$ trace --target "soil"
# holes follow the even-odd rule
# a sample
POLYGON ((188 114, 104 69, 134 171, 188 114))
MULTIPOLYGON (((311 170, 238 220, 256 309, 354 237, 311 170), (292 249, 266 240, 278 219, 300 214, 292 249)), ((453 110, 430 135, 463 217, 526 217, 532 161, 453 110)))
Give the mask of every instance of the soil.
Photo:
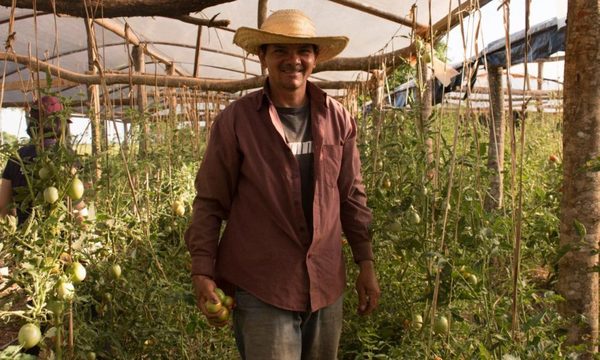
MULTIPOLYGON (((1 350, 14 343, 16 344, 19 330, 22 324, 18 319, 14 319, 8 322, 2 321, 0 323, 0 350, 1 350)), ((8 296, 19 292, 19 288, 16 284, 0 292, 0 306, 4 305, 4 300, 8 298, 8 296)), ((26 309, 26 297, 23 295, 18 297, 18 301, 11 306, 10 310, 26 309)), ((0 280, 0 289, 4 286, 2 280, 0 280)))

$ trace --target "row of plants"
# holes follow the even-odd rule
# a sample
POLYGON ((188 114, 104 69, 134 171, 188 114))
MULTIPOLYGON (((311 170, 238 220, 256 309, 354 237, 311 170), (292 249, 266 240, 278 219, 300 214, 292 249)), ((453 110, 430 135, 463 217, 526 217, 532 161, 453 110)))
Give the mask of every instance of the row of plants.
MULTIPOLYGON (((357 272, 348 254, 348 293, 345 299, 345 319, 339 357, 343 359, 460 359, 565 358, 564 350, 560 349, 562 321, 555 308, 560 299, 554 290, 558 237, 558 203, 560 196, 560 132, 556 130, 557 116, 533 117, 526 124, 527 141, 522 153, 516 154, 519 183, 512 184, 510 170, 505 173, 505 207, 501 210, 487 213, 482 207, 491 174, 486 166, 488 132, 470 116, 460 116, 440 109, 430 120, 428 135, 434 140, 437 161, 428 164, 425 137, 417 131, 415 112, 395 110, 365 115, 361 120, 360 149, 363 161, 363 174, 374 219, 372 229, 377 269, 383 293, 378 311, 369 318, 356 316, 356 299, 352 285, 357 272), (518 184, 522 184, 521 256, 515 309, 513 303, 514 228, 518 184), (520 326, 513 329, 513 313, 520 326)), ((14 289, 0 299, 0 322, 23 326, 18 339, 0 352, 0 358, 27 358, 26 349, 38 349, 40 358, 173 359, 232 359, 238 357, 230 328, 212 329, 196 308, 189 277, 190 261, 183 239, 194 195, 193 183, 206 141, 206 131, 157 122, 151 124, 150 149, 141 157, 135 147, 107 151, 97 157, 76 156, 67 150, 45 154, 26 167, 30 186, 20 196, 34 206, 31 217, 19 228, 10 217, 2 219, 0 258, 11 271, 1 290, 14 289), (82 195, 93 213, 83 224, 78 223, 70 210, 75 197, 69 190, 76 178, 90 185, 82 195), (101 181, 92 183, 94 159, 99 161, 103 171, 101 181), (80 170, 75 177, 71 169, 78 162, 80 170), (53 186, 52 196, 43 196, 53 186)), ((16 153, 17 143, 0 150, 4 159, 16 153)), ((511 168, 511 153, 507 149, 505 169, 511 168)))

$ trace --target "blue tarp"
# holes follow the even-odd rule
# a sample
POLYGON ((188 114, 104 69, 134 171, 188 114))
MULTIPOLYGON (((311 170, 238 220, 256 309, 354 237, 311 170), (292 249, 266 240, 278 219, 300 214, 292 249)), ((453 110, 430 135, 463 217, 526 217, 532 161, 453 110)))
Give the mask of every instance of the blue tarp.
MULTIPOLYGON (((566 20, 554 18, 529 28, 529 45, 527 57, 528 62, 545 59, 560 51, 565 51, 566 20)), ((467 67, 461 63, 453 66, 459 73, 448 86, 444 87, 439 81, 435 81, 433 104, 437 104, 442 102, 444 94, 461 87, 464 80, 463 71, 476 63, 480 64, 484 63, 484 57, 488 67, 506 67, 506 40, 502 38, 491 43, 477 56, 467 61, 467 67)), ((412 80, 397 87, 391 92, 392 106, 403 108, 413 100, 416 93, 416 83, 412 80)), ((511 66, 523 63, 525 59, 525 30, 511 34, 511 66)), ((477 69, 475 68, 470 79, 471 85, 475 84, 477 69)))

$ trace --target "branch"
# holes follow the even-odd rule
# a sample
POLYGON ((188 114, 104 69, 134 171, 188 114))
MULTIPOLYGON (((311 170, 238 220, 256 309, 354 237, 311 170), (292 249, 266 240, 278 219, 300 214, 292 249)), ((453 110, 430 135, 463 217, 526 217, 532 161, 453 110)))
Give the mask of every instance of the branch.
POLYGON ((403 63, 410 55, 415 53, 414 45, 388 53, 381 54, 364 57, 348 58, 339 57, 322 63, 317 65, 313 73, 324 71, 355 71, 359 70, 364 71, 368 71, 380 68, 382 63, 385 63, 389 66, 396 63, 403 63))
POLYGON ((215 20, 214 18, 208 19, 202 19, 194 17, 187 15, 175 16, 171 16, 161 15, 165 17, 196 25, 210 27, 226 27, 230 25, 230 20, 222 19, 224 20, 215 20))
MULTIPOLYGON (((91 0, 87 1, 88 7, 87 12, 85 7, 86 1, 60 0, 16 0, 16 8, 34 9, 34 3, 37 11, 43 11, 51 13, 65 14, 77 17, 86 18, 86 12, 92 18, 106 18, 140 16, 163 16, 168 13, 172 16, 185 15, 192 13, 201 11, 209 7, 233 1, 234 0, 91 0)), ((8 7, 12 7, 12 0, 0 0, 0 5, 8 7)))
MULTIPOLYGON (((90 85, 103 84, 107 85, 120 84, 146 85, 150 86, 171 87, 184 87, 197 88, 208 91, 237 92, 243 90, 252 89, 262 87, 266 76, 259 76, 241 80, 210 80, 181 76, 136 74, 132 75, 126 74, 105 73, 100 75, 94 74, 84 74, 75 72, 44 62, 32 57, 4 52, 0 52, 0 60, 10 61, 31 67, 34 71, 47 72, 62 79, 80 84, 90 85)), ((357 82, 352 81, 348 82, 344 81, 320 81, 314 83, 318 86, 325 89, 338 89, 356 86, 357 82)))

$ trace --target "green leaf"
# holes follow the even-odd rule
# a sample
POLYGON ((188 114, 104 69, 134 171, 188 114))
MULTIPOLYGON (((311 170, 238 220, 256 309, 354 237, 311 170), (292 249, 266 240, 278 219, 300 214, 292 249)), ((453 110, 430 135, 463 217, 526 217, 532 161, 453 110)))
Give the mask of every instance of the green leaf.
POLYGON ((492 357, 491 355, 483 343, 479 342, 478 345, 479 352, 480 358, 485 360, 492 359, 492 357))
POLYGON ((584 225, 576 219, 574 219, 574 224, 575 230, 577 234, 580 238, 584 238, 586 236, 587 232, 585 225, 584 225))

